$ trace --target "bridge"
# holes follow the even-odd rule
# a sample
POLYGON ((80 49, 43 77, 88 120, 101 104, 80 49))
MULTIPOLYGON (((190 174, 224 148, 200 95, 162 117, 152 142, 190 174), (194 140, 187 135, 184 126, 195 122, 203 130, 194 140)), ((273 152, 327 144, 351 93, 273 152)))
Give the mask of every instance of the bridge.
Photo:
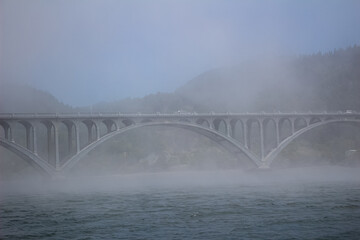
POLYGON ((255 168, 269 168, 276 157, 287 145, 303 134, 321 126, 333 123, 360 123, 360 113, 348 112, 326 113, 245 113, 241 114, 229 113, 217 113, 199 114, 195 113, 155 114, 123 114, 119 113, 73 114, 0 114, 0 145, 14 153, 22 159, 26 161, 46 175, 54 175, 64 173, 72 168, 92 150, 103 143, 119 135, 137 128, 156 126, 169 126, 193 131, 214 141, 229 151, 237 158, 247 157, 255 168), (19 140, 15 140, 15 132, 20 126, 24 131, 19 140), (45 133, 47 139, 45 143, 39 144, 38 134, 45 133), (39 153, 39 148, 46 149, 46 154, 41 157, 39 153), (67 153, 61 157, 60 148, 67 153), (61 133, 66 136, 65 140, 59 137, 61 133), (82 145, 80 140, 85 137, 86 141, 82 145), (80 131, 81 127, 86 131, 80 131))

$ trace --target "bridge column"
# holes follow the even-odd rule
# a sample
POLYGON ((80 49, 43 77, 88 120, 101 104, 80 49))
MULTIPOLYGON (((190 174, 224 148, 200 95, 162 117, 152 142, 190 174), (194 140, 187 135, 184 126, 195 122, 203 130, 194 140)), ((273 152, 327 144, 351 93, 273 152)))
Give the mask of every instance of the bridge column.
POLYGON ((28 124, 25 125, 26 133, 26 148, 29 150, 31 150, 31 136, 32 130, 31 132, 32 126, 28 124))
POLYGON ((94 121, 95 127, 95 134, 96 132, 95 138, 97 141, 100 137, 100 121, 96 120, 98 121, 94 121))
POLYGON ((275 122, 276 140, 276 146, 279 146, 280 142, 280 132, 279 123, 279 119, 276 119, 275 122))
MULTIPOLYGON (((89 120, 87 121, 83 121, 87 128, 88 132, 88 144, 90 144, 93 140, 93 133, 92 129, 94 125, 95 127, 95 135, 97 135, 97 127, 93 120, 89 120)), ((97 136, 95 136, 96 138, 97 140, 97 136)))
POLYGON ((89 145, 92 141, 93 136, 92 131, 92 124, 90 123, 88 124, 86 124, 88 132, 88 143, 89 145))
POLYGON ((49 164, 52 160, 52 143, 51 145, 52 141, 52 124, 48 123, 46 124, 47 132, 47 142, 48 152, 47 150, 48 154, 48 162, 49 164))
POLYGON ((33 132, 32 129, 33 127, 29 120, 22 120, 17 122, 22 125, 25 129, 25 145, 24 147, 29 150, 32 151, 32 143, 33 145, 32 136, 33 132))
POLYGON ((59 150, 59 141, 58 126, 58 122, 54 121, 47 121, 43 123, 45 123, 47 130, 48 151, 48 162, 53 164, 55 167, 55 169, 58 169, 60 167, 59 150))
POLYGON ((80 138, 79 127, 79 123, 78 121, 74 121, 73 124, 75 132, 75 144, 76 154, 80 152, 80 138))
POLYGON ((5 129, 5 135, 6 139, 12 142, 15 142, 14 137, 15 122, 9 121, 10 122, 6 122, 8 126, 7 128, 7 132, 5 129))
POLYGON ((227 134, 228 137, 232 137, 232 130, 231 126, 230 121, 228 118, 227 120, 225 120, 226 125, 227 129, 226 128, 227 134))
POLYGON ((120 130, 122 125, 124 124, 122 123, 121 119, 116 119, 114 122, 116 129, 116 131, 120 130))
POLYGON ((291 134, 292 136, 295 132, 295 119, 294 118, 290 118, 291 126, 291 134))
POLYGON ((69 126, 68 133, 68 145, 69 153, 72 154, 74 152, 73 147, 73 132, 72 130, 73 126, 71 126, 73 125, 69 126))
POLYGON ((10 142, 11 140, 12 139, 10 126, 7 124, 3 126, 5 135, 5 139, 9 140, 10 142))
POLYGON ((5 139, 9 140, 10 132, 10 127, 6 125, 3 126, 4 129, 5 139))
POLYGON ((214 123, 214 119, 210 118, 212 119, 209 119, 209 121, 210 129, 215 130, 216 130, 214 123))
POLYGON ((243 123, 243 127, 244 129, 243 128, 244 135, 243 133, 244 137, 244 144, 246 148, 249 148, 249 144, 248 133, 248 123, 246 118, 243 123))
POLYGON ((58 123, 53 122, 55 123, 53 123, 54 129, 54 146, 55 150, 54 148, 55 154, 55 169, 58 170, 60 166, 59 151, 59 140, 58 127, 58 123))
POLYGON ((35 155, 38 155, 37 150, 37 135, 38 125, 37 127, 38 123, 33 121, 31 122, 32 128, 32 141, 33 143, 32 150, 35 155))
POLYGON ((264 160, 264 131, 263 127, 264 129, 263 125, 264 125, 262 120, 259 119, 258 122, 259 120, 260 130, 260 150, 261 160, 264 160))
POLYGON ((73 133, 72 128, 73 130, 73 123, 71 122, 66 121, 65 123, 64 121, 65 127, 66 125, 68 140, 67 138, 68 144, 68 153, 70 156, 73 152, 73 133))
POLYGON ((106 124, 107 134, 111 132, 112 125, 115 124, 116 127, 116 124, 114 122, 110 121, 104 121, 105 126, 106 124))

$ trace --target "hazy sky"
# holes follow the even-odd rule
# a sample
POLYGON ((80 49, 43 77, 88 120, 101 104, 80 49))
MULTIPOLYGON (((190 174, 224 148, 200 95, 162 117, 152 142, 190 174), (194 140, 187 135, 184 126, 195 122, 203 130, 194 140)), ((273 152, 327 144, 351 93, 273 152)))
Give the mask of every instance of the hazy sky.
POLYGON ((249 58, 259 57, 273 54, 278 55, 303 54, 325 51, 360 43, 360 0, 321 1, 309 0, 292 1, 288 0, 269 1, 255 0, 243 1, 209 0, 157 1, 153 0, 121 1, 107 0, 103 1, 87 0, 66 1, 54 0, 0 0, 0 80, 25 83, 50 92, 62 102, 77 106, 87 105, 102 101, 118 100, 127 97, 136 97, 158 92, 172 91, 197 75, 212 68, 237 63, 249 58))

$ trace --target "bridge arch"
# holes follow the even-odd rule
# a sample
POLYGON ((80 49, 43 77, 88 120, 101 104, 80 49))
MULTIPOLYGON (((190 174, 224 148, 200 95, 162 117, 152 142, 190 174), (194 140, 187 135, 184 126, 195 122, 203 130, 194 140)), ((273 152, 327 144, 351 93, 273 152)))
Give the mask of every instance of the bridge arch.
POLYGON ((6 134, 5 127, 0 124, 0 137, 1 137, 5 138, 6 134))
POLYGON ((215 130, 219 132, 221 132, 225 135, 229 134, 228 133, 228 129, 227 122, 226 123, 225 119, 219 118, 215 118, 213 121, 213 125, 215 130))
POLYGON ((263 129, 263 135, 264 155, 266 155, 273 149, 277 147, 277 127, 276 120, 272 118, 266 118, 262 121, 263 129))
POLYGON ((37 155, 36 155, 29 150, 20 145, 15 143, 16 142, 11 142, 2 138, 0 138, 0 146, 2 146, 8 150, 12 152, 35 168, 36 169, 41 173, 46 176, 52 176, 56 173, 53 167, 37 155))
POLYGON ((301 117, 297 118, 294 121, 294 130, 297 131, 307 126, 307 122, 305 118, 301 117))
POLYGON ((200 118, 196 120, 196 124, 207 127, 208 128, 210 128, 210 124, 208 120, 207 122, 207 120, 203 118, 200 118))
POLYGON ((280 118, 278 124, 278 128, 280 140, 280 142, 292 135, 293 132, 291 119, 286 117, 284 118, 280 118))
POLYGON ((318 117, 312 117, 309 121, 309 125, 315 124, 316 123, 321 122, 321 119, 318 117))
POLYGON ((135 125, 135 122, 133 120, 129 119, 125 119, 121 121, 126 127, 133 125, 135 125))
POLYGON ((321 126, 327 125, 333 123, 353 123, 360 124, 360 119, 344 119, 340 120, 335 120, 323 121, 317 122, 307 126, 307 127, 301 129, 282 141, 277 148, 272 151, 265 157, 262 167, 266 168, 270 167, 272 163, 283 149, 296 139, 303 134, 321 126))
POLYGON ((71 158, 62 166, 60 170, 64 171, 68 171, 80 161, 86 155, 92 150, 103 143, 111 139, 116 136, 135 129, 144 127, 149 126, 170 126, 190 130, 198 133, 201 135, 213 140, 223 147, 228 150, 235 155, 245 154, 250 160, 253 164, 255 168, 261 166, 261 162, 255 155, 242 145, 230 138, 214 130, 198 125, 185 122, 148 122, 146 123, 141 123, 123 128, 115 132, 112 132, 102 137, 96 141, 90 144, 84 148, 76 155, 71 158))
POLYGON ((91 119, 87 119, 82 121, 82 123, 84 123, 87 128, 88 134, 88 142, 92 142, 95 141, 100 138, 100 129, 99 124, 95 121, 91 119))
POLYGON ((111 119, 109 119, 101 121, 105 124, 107 132, 105 133, 107 134, 111 132, 116 130, 117 128, 116 123, 115 121, 111 119))
POLYGON ((261 149, 259 138, 260 140, 261 134, 261 120, 256 118, 250 118, 246 120, 245 126, 247 134, 245 141, 246 141, 246 147, 247 145, 249 149, 254 152, 260 157, 261 151, 260 147, 261 149))
POLYGON ((235 139, 243 144, 245 144, 246 140, 245 139, 245 128, 244 123, 241 119, 235 118, 230 121, 231 131, 231 137, 235 139))
POLYGON ((25 142, 23 146, 30 150, 34 150, 34 144, 32 140, 34 133, 34 127, 32 123, 28 121, 24 120, 19 120, 21 121, 16 121, 24 127, 25 131, 25 142))
POLYGON ((9 125, 6 121, 1 121, 0 119, 0 126, 3 130, 5 140, 6 139, 8 139, 10 134, 11 129, 9 125))

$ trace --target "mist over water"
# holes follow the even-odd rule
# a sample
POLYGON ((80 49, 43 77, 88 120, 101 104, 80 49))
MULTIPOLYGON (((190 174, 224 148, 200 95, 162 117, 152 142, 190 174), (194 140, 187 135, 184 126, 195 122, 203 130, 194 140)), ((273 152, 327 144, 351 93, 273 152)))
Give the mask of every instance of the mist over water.
POLYGON ((24 182, 0 183, 0 207, 1 224, 0 238, 5 239, 142 239, 173 239, 265 239, 310 239, 324 238, 329 239, 357 239, 360 233, 360 180, 359 169, 339 167, 323 167, 321 168, 303 168, 248 172, 239 170, 213 171, 187 171, 127 174, 112 176, 84 177, 73 177, 43 182, 38 180, 24 182))
POLYGON ((142 172, 125 174, 92 176, 84 174, 82 175, 59 176, 49 180, 39 177, 29 177, 25 179, 17 179, 10 181, 4 181, 0 183, 2 194, 13 193, 34 193, 45 194, 48 192, 58 192, 81 193, 96 192, 139 191, 150 189, 172 189, 200 187, 224 187, 228 186, 249 187, 251 186, 288 187, 305 184, 325 184, 353 183, 360 184, 360 176, 359 172, 360 168, 343 167, 327 165, 329 166, 302 167, 282 169, 226 170, 185 170, 153 172, 142 172))

